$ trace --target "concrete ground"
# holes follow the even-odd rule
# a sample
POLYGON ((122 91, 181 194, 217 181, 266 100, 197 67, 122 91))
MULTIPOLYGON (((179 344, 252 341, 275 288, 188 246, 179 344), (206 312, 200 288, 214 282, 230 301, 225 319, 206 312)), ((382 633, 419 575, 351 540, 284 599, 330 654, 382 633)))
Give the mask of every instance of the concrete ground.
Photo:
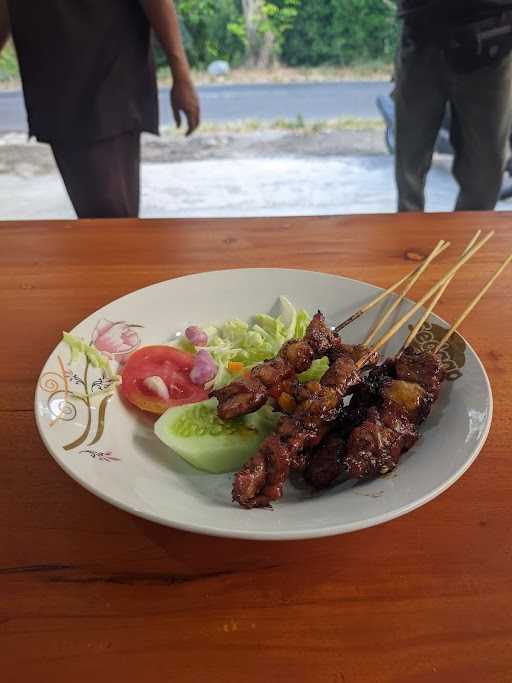
MULTIPOLYGON (((266 131, 249 134, 200 134, 189 141, 175 136, 144 139, 143 149, 141 217, 169 217, 299 215, 394 212, 396 200, 393 173, 393 158, 386 154, 380 130, 360 131, 326 131, 314 134, 266 131)), ((0 139, 0 219, 73 218, 74 214, 48 148, 12 135, 0 139)), ((427 211, 444 211, 452 209, 457 188, 449 173, 449 159, 437 159, 429 175, 427 190, 427 211)), ((509 209, 511 204, 503 201, 498 208, 509 209)))

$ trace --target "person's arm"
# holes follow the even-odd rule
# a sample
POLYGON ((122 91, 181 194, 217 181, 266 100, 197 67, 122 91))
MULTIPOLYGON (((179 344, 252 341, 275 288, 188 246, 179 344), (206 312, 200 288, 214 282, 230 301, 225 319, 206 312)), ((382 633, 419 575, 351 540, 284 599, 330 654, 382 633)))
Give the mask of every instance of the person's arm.
POLYGON ((10 24, 8 11, 7 4, 7 0, 0 0, 0 53, 7 42, 10 35, 10 24))
POLYGON ((171 92, 171 105, 177 127, 181 126, 181 117, 180 112, 184 113, 187 119, 188 125, 187 135, 191 134, 199 125, 200 117, 199 100, 191 76, 188 62, 183 45, 177 16, 173 0, 141 0, 142 7, 166 55, 173 79, 173 84, 171 92))

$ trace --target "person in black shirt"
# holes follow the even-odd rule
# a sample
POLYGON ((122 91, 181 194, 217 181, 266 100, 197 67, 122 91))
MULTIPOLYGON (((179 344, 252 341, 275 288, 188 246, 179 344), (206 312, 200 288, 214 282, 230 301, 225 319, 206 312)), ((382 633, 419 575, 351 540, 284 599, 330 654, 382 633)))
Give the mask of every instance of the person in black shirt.
POLYGON ((7 40, 11 31, 19 62, 29 126, 29 135, 50 144, 57 164, 78 217, 137 217, 139 210, 140 160, 140 135, 142 131, 158 134, 158 105, 156 79, 150 40, 151 28, 155 31, 169 62, 173 78, 171 104, 178 127, 183 111, 188 123, 188 135, 199 125, 199 104, 182 43, 173 0, 46 0, 40 3, 29 0, 0 0, 0 51, 7 40))
POLYGON ((424 211, 424 191, 426 176, 431 164, 436 139, 448 105, 451 118, 451 140, 454 151, 453 174, 460 187, 455 210, 489 210, 494 208, 500 192, 506 160, 512 121, 512 0, 400 0, 398 15, 403 21, 395 72, 396 143, 395 168, 398 193, 398 210, 403 211, 424 211))

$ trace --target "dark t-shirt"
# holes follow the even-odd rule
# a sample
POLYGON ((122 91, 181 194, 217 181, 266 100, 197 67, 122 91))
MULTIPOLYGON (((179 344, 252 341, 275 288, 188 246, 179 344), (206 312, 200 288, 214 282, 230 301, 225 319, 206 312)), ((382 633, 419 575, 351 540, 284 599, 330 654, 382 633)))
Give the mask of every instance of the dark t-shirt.
POLYGON ((13 37, 19 60, 29 124, 30 134, 45 142, 73 140, 83 142, 104 139, 126 131, 146 131, 158 134, 158 103, 155 72, 150 45, 150 26, 138 0, 8 0, 13 37))
POLYGON ((512 0, 398 0, 398 13, 399 17, 411 22, 445 23, 462 22, 468 22, 495 15, 512 7, 512 0))

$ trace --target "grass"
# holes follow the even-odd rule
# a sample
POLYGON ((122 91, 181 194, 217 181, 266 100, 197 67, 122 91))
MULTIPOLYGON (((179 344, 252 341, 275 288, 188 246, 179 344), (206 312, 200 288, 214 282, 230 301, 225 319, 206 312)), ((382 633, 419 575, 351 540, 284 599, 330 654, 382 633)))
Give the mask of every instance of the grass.
MULTIPOLYGON (((194 80, 197 85, 218 83, 223 84, 282 83, 317 82, 339 80, 387 80, 391 77, 392 65, 380 60, 369 62, 363 62, 349 66, 289 67, 280 65, 267 69, 258 69, 241 67, 234 69, 225 77, 217 78, 210 76, 204 71, 193 71, 194 80)), ((13 45, 9 43, 0 55, 0 88, 20 87, 19 69, 13 45)), ((169 67, 159 67, 158 72, 158 83, 162 86, 169 86, 171 82, 169 67)))
MULTIPOLYGON (((317 82, 339 80, 389 80, 393 69, 393 65, 380 60, 369 62, 363 62, 349 66, 339 66, 297 67, 277 66, 267 69, 258 69, 241 67, 231 70, 227 76, 217 78, 210 76, 204 71, 193 71, 194 82, 199 85, 217 83, 230 84, 317 82)), ((170 73, 168 67, 161 67, 158 71, 158 81, 161 86, 168 86, 171 82, 170 73)))
MULTIPOLYGON (((268 121, 257 119, 245 119, 237 121, 221 123, 202 123, 198 132, 208 134, 236 133, 238 134, 265 131, 287 131, 300 133, 307 135, 331 131, 353 131, 376 130, 384 129, 383 119, 373 118, 340 117, 332 119, 316 121, 312 120, 306 120, 299 114, 296 118, 288 119, 277 119, 268 121)), ((171 136, 178 133, 174 127, 169 127, 165 133, 171 136)))

